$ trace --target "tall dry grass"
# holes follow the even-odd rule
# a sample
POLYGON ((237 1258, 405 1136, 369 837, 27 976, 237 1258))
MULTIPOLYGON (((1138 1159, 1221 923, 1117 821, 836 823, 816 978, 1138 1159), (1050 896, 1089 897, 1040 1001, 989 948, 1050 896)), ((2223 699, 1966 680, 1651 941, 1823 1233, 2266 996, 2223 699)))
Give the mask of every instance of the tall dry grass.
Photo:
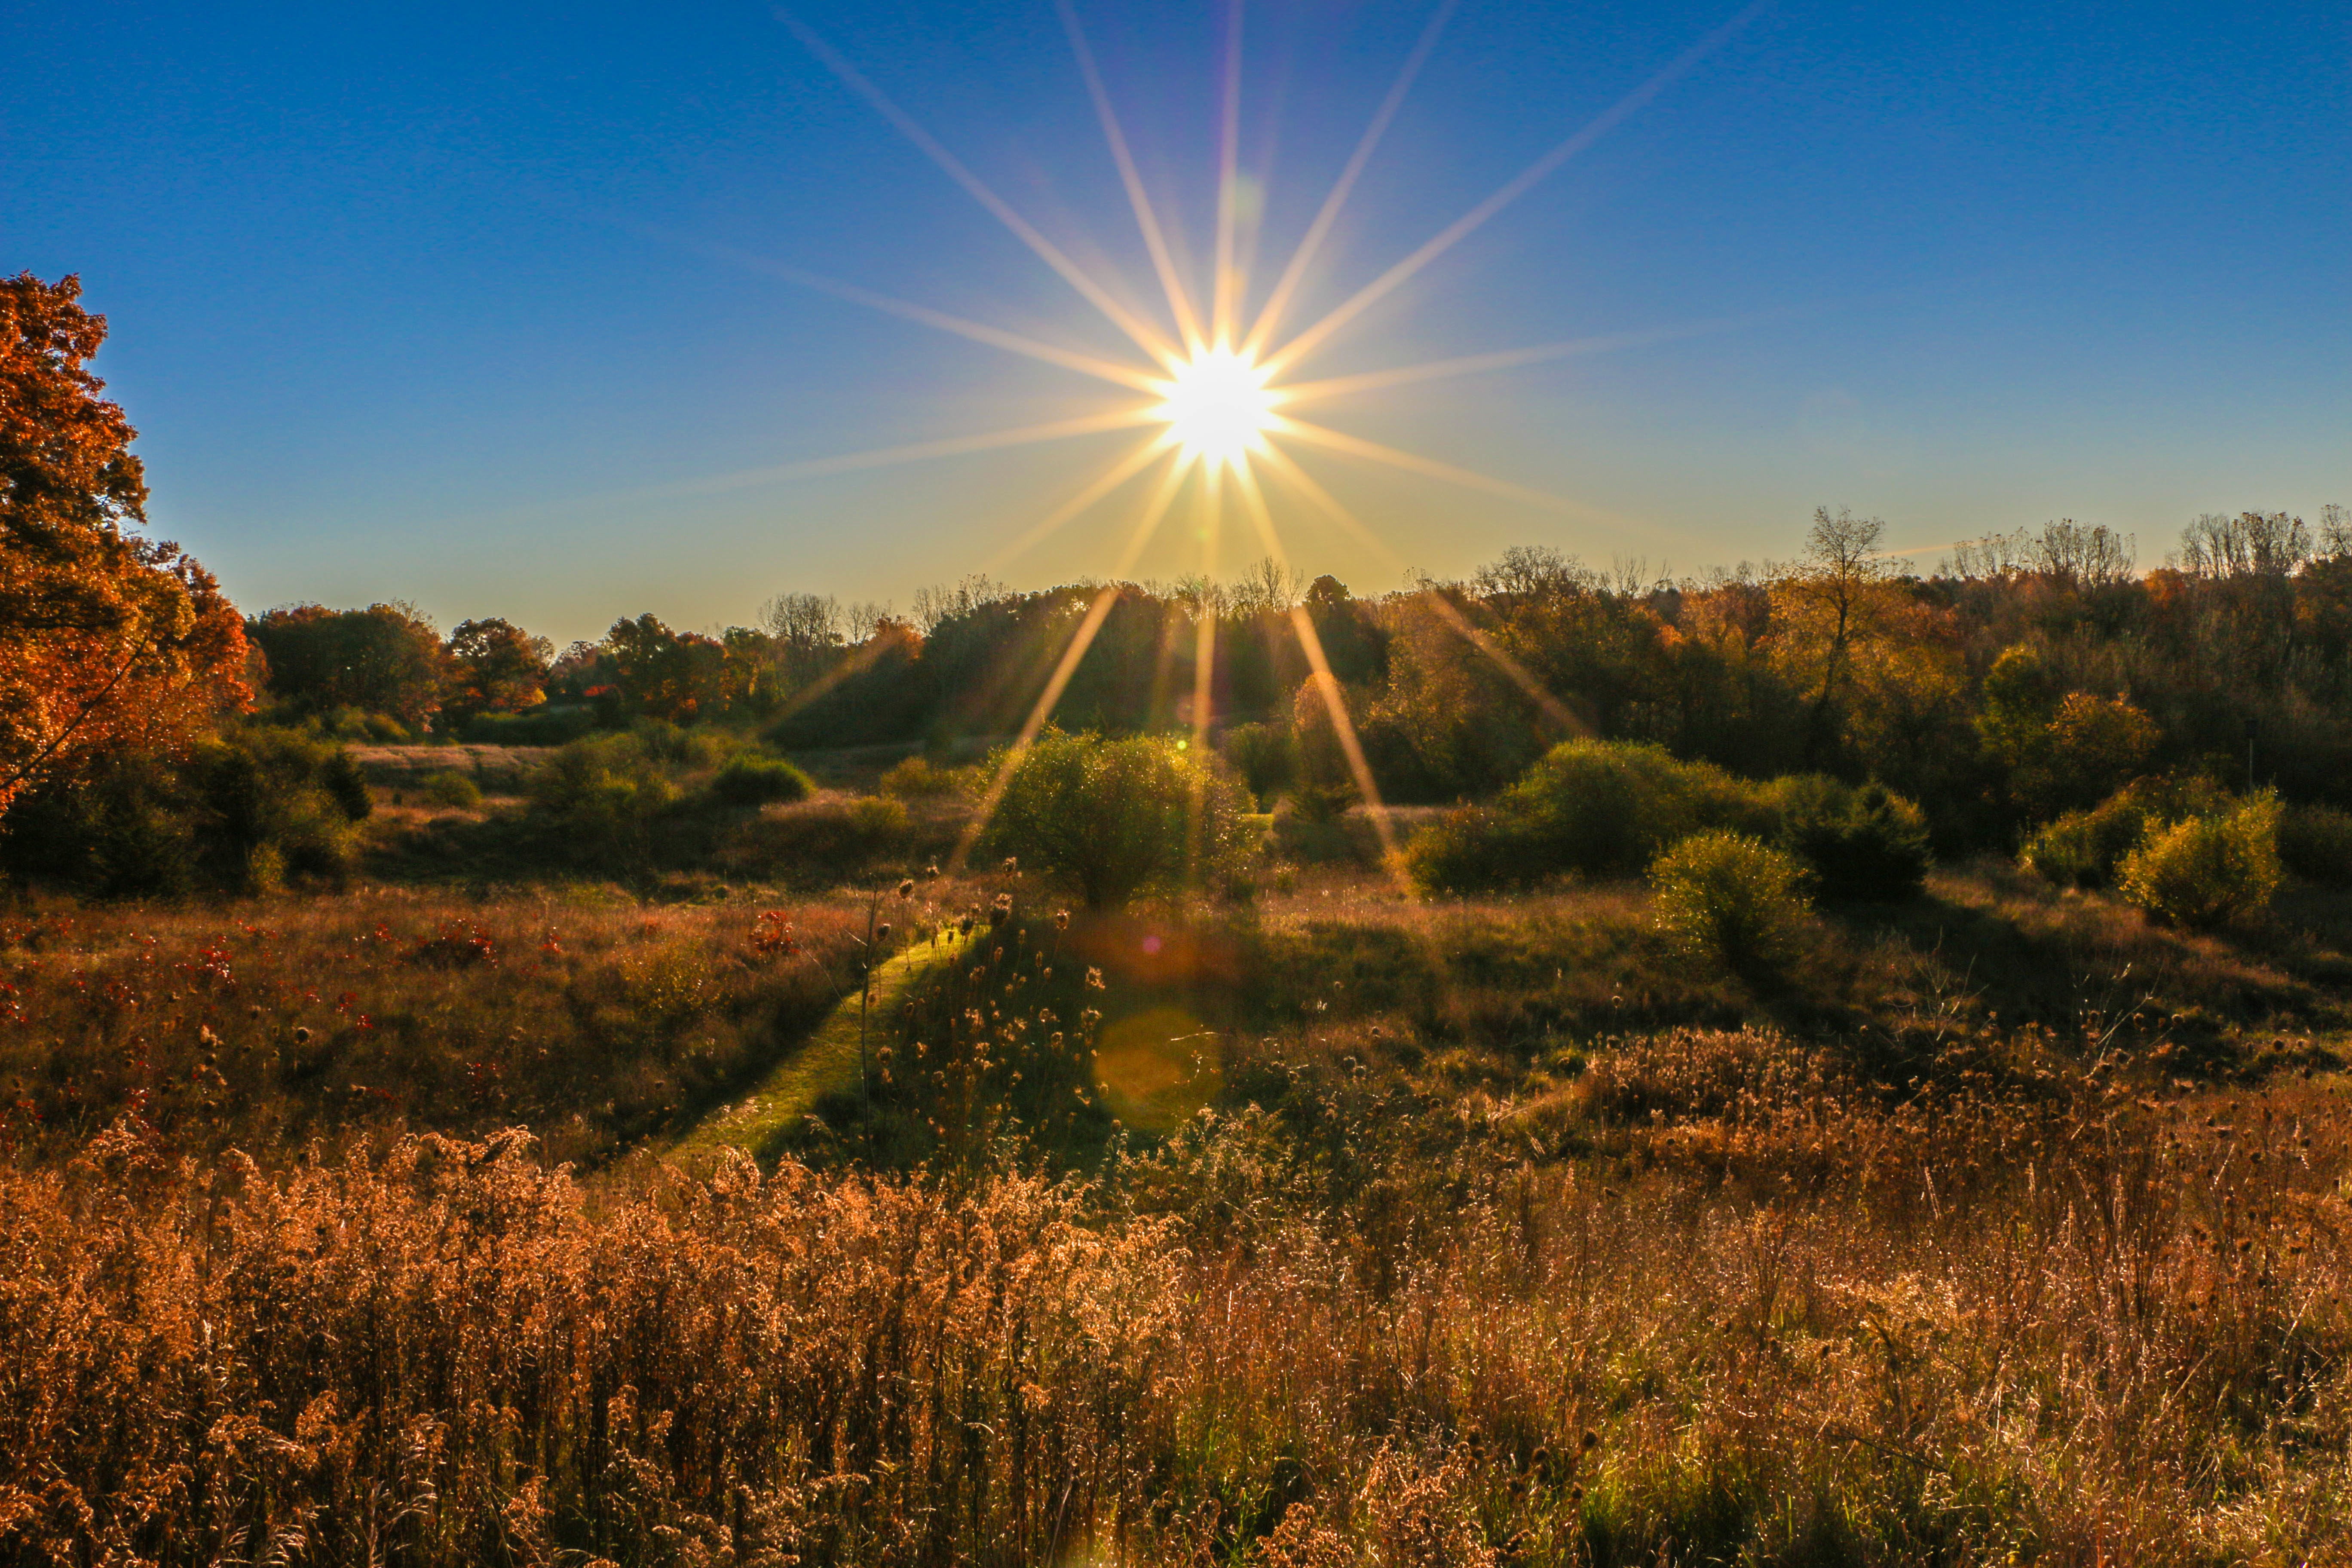
POLYGON ((624 900, 595 905, 523 896, 485 899, 383 890, 327 900, 253 904, 239 909, 78 907, 0 915, 0 1148, 69 1149, 128 1111, 184 1151, 287 1149, 354 1127, 401 1125, 473 1133, 526 1121, 541 1129, 553 1158, 596 1162, 687 1116, 763 1067, 856 987, 863 910, 842 902, 806 902, 772 910, 742 904, 653 907, 624 900))
POLYGON ((1410 1106, 1340 1082, 1327 1105, 1364 1147, 1419 1150, 1345 1171, 1281 1127, 1295 1107, 1208 1118, 1090 1185, 727 1168, 706 1183, 667 1173, 599 1194, 534 1160, 520 1134, 466 1143, 428 1137, 269 1173, 235 1156, 207 1168, 116 1128, 65 1163, 1 1173, 0 1386, 0 1553, 33 1562, 916 1563, 2261 1563, 2339 1560, 2352 1527, 2347 1149, 2336 1097, 2299 1082, 2262 1096, 2153 1098, 2026 1054, 1986 1058, 1934 1089, 1874 1083, 1832 1056, 1759 1031, 1684 1030, 1628 1047, 1580 1080, 1527 1096, 1410 1106))

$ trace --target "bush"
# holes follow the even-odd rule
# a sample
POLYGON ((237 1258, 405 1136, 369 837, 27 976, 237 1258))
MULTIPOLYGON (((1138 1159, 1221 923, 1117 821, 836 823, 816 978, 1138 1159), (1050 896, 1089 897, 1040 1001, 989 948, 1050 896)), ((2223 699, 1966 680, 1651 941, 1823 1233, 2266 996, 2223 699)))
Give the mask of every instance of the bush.
POLYGON ((2281 811, 2278 827, 2278 850, 2285 869, 2306 881, 2335 887, 2352 885, 2352 814, 2323 805, 2287 805, 2281 811))
POLYGON ((1407 851, 1408 865, 1422 886, 1437 890, 1466 890, 1533 882, 1567 872, 1589 877, 1629 875, 1640 870, 1664 847, 1696 832, 1720 827, 1768 835, 1776 816, 1767 792, 1709 763, 1680 762, 1655 745, 1579 740, 1555 747, 1491 805, 1463 807, 1424 830, 1407 851))
POLYGON ((1140 736, 1117 740, 1053 731, 1041 738, 1014 766, 991 827, 992 843, 1075 891, 1093 909, 1117 908, 1147 888, 1172 888, 1191 878, 1197 887, 1220 887, 1242 857, 1244 837, 1239 818, 1246 805, 1240 785, 1215 766, 1163 738, 1140 736))
POLYGON ((668 765, 688 769, 722 763, 737 752, 743 743, 740 737, 727 731, 702 726, 683 726, 663 718, 638 718, 627 731, 651 758, 668 765))
POLYGON ((534 809, 580 849, 595 851, 638 846, 652 820, 674 802, 677 792, 653 752, 634 733, 617 733, 580 740, 560 749, 530 777, 529 791, 534 809))
POLYGON ((0 846, 0 867, 34 882, 76 888, 103 897, 171 896, 199 891, 249 892, 274 889, 291 876, 335 882, 348 871, 352 855, 352 824, 368 811, 368 796, 345 752, 309 734, 287 729, 240 726, 179 758, 134 752, 117 754, 78 787, 39 791, 12 807, 0 846))
POLYGON ((515 713, 480 713, 466 721, 458 734, 467 743, 509 746, 558 746, 587 736, 596 729, 595 710, 586 703, 549 704, 515 713))
POLYGON ((2278 846, 2279 805, 2273 798, 2263 797, 2224 814, 2195 817, 2151 829, 2141 846, 2124 858, 2120 885, 2126 899, 2173 922, 2197 930, 2214 930, 2265 910, 2283 876, 2278 846))
POLYGON ((957 775, 953 770, 939 766, 923 756, 910 756, 895 764, 884 773, 879 782, 881 792, 891 796, 908 798, 936 796, 952 792, 957 786, 957 775))
POLYGON ((1807 875, 1794 858, 1752 837, 1717 830, 1686 837, 1656 859, 1650 869, 1660 926, 1682 946, 1718 957, 1738 971, 1776 966, 1793 955, 1809 907, 1803 889, 1807 875))
POLYGON ((1890 900, 1908 898, 1920 888, 1932 859, 1925 816, 1916 805, 1875 782, 1857 788, 1821 775, 1804 775, 1780 780, 1775 787, 1780 814, 1779 843, 1810 865, 1822 893, 1828 898, 1890 900))
POLYGON ((482 799, 481 790, 471 777, 454 770, 443 770, 427 775, 419 782, 419 793, 428 804, 447 808, 472 809, 479 805, 482 799))
POLYGON ((2056 884, 2086 887, 2113 886, 2126 857, 2140 845, 2151 826, 2225 811, 2228 796, 2209 780, 2194 779, 2142 779, 2121 790, 2091 810, 2067 814, 2053 822, 2029 840, 2019 857, 2022 864, 2056 884))
POLYGON ((814 787, 803 771, 786 760, 743 752, 730 759, 710 781, 710 794, 723 803, 737 805, 755 805, 768 803, 806 799, 814 787))
POLYGON ((1297 735, 1287 727, 1261 721, 1236 726, 1225 732, 1220 743, 1221 753, 1263 808, 1269 808, 1276 797, 1297 784, 1302 774, 1302 756, 1297 735))

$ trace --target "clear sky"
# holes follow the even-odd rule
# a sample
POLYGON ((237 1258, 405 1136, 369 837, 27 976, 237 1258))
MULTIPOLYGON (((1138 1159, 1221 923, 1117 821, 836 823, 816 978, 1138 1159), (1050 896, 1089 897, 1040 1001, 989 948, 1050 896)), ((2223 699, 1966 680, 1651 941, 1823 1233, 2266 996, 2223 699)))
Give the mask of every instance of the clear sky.
MULTIPOLYGON (((1134 395, 810 289, 780 272, 798 268, 1093 353, 1120 350, 1119 334, 758 4, 142 5, 99 3, 13 12, 0 115, 0 268, 79 274, 115 333, 99 365, 141 429, 158 529, 200 553, 244 606, 409 598, 442 622, 501 614, 564 640, 646 609, 688 628, 744 621, 780 589, 892 601, 977 569, 1030 586, 1110 568, 1138 485, 1016 559, 1003 547, 1121 450, 1119 435, 861 471, 760 477, 809 459, 1058 420, 1134 395)), ((1816 502, 1885 517, 1891 543, 1922 547, 2063 515, 2132 531, 2150 563, 2200 510, 2316 508, 2352 496, 2352 13, 2329 5, 1777 3, 1357 321, 1299 374, 1321 375, 1569 339, 1625 337, 1605 352, 1337 401, 1317 416, 1334 426, 1566 500, 1565 509, 1328 458, 1309 465, 1395 552, 1381 554, 1291 509, 1277 515, 1300 566, 1379 591, 1410 567, 1456 575, 1517 542, 1676 570, 1791 552, 1816 502)), ((1731 5, 1463 0, 1334 230, 1294 317, 1302 326, 1465 211, 1727 20, 1731 5)), ((795 12, 1084 267, 1166 316, 1052 0, 808 0, 795 12)), ((1244 17, 1240 151, 1255 300, 1262 299, 1431 16, 1422 0, 1252 0, 1244 17)), ((1079 0, 1146 184, 1200 281, 1213 236, 1222 5, 1079 0)), ((1139 568, 1167 576, 1199 563, 1179 528, 1139 568)), ((1232 531, 1221 570, 1258 552, 1232 531)))

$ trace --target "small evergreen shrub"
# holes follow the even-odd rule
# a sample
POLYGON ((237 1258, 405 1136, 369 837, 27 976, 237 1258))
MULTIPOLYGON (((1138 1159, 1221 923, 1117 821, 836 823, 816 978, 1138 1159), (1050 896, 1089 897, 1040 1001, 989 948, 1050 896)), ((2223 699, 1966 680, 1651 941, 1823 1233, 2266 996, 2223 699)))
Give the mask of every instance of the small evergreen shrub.
POLYGON ((419 793, 428 804, 446 808, 471 809, 478 807, 482 800, 481 792, 473 779, 455 770, 443 770, 427 775, 419 782, 419 793))
POLYGON ((756 805, 769 803, 806 799, 814 787, 805 773, 788 761, 744 751, 730 758, 713 777, 709 786, 711 795, 723 803, 735 805, 756 805))
POLYGON ((2196 930, 2214 930, 2254 915, 2267 907, 2284 875, 2278 847, 2279 804, 2263 796, 2223 814, 2195 817, 2153 828, 2140 846, 2125 857, 2121 868, 2121 889, 2126 898, 2169 921, 2196 930))
POLYGON ((2330 887, 2352 886, 2352 814, 2325 805, 2285 805, 2281 811, 2278 826, 2278 850, 2285 869, 2304 880, 2330 887))
POLYGON ((1714 831, 1690 836, 1656 858, 1650 869, 1659 924, 1678 944, 1692 952, 1712 954, 1740 973, 1777 967, 1792 957, 1800 943, 1809 905, 1805 893, 1806 872, 1794 857, 1746 834, 1714 831))
POLYGON ((1779 843, 1809 864, 1824 898, 1888 900, 1908 898, 1919 889, 1932 859, 1925 815, 1915 804, 1874 782, 1857 788, 1818 774, 1782 779, 1774 787, 1780 815, 1779 843))

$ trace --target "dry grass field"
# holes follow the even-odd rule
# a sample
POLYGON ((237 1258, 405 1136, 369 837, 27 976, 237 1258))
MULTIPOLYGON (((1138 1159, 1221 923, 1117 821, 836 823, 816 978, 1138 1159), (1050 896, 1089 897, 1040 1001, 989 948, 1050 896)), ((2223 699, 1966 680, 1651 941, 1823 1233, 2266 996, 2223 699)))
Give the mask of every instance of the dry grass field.
POLYGON ((1685 961, 1662 941, 1635 885, 1423 906, 1364 867, 1335 861, 1243 908, 1162 906, 1068 921, 1019 876, 815 898, 660 906, 589 891, 484 900, 383 890, 232 910, 59 909, 11 916, 3 950, 12 1161, 0 1177, 0 1542, 24 1562, 1593 1563, 2325 1563, 2352 1536, 2352 1153, 2332 1051, 2344 1038, 2338 952, 2324 900, 2237 938, 2192 937, 1991 866, 1944 874, 1913 904, 1816 919, 1801 963, 1763 990, 1685 961), (875 1026, 860 1075, 764 1147, 672 1167, 653 1155, 855 1003, 869 906, 907 944, 978 911, 977 938, 875 1026))

